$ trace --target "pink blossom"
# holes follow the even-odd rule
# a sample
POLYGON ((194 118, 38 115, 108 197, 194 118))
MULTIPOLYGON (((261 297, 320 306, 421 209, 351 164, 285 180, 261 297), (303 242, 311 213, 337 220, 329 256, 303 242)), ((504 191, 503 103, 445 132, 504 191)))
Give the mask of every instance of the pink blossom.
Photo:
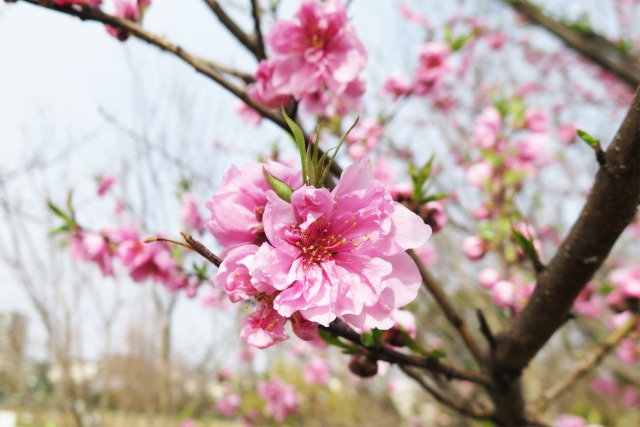
POLYGON ((242 119, 248 123, 256 126, 260 124, 262 120, 262 115, 254 109, 240 99, 233 100, 232 107, 233 111, 239 114, 242 119))
POLYGON ((195 427, 196 425, 195 421, 191 419, 186 419, 181 422, 180 427, 195 427))
POLYGON ((114 176, 110 175, 102 175, 100 178, 98 183, 97 194, 99 197, 103 197, 115 183, 116 179, 114 176))
POLYGON ((262 222, 262 217, 267 200, 266 193, 271 188, 264 177, 262 169, 264 167, 274 176, 280 179, 293 188, 298 188, 301 184, 301 173, 283 164, 271 161, 266 164, 258 163, 252 163, 244 165, 241 170, 233 165, 224 175, 216 193, 205 205, 211 212, 211 219, 204 224, 206 229, 212 234, 223 248, 221 257, 232 248, 243 244, 262 243, 266 239, 262 222))
POLYGON ((587 422, 582 418, 578 416, 567 414, 563 414, 558 416, 555 422, 554 427, 587 427, 587 422))
POLYGON ((298 408, 300 399, 296 391, 295 386, 284 383, 277 377, 273 376, 270 380, 259 383, 257 388, 259 396, 266 401, 265 410, 265 414, 272 415, 277 423, 283 423, 287 416, 298 412, 298 408))
POLYGON ((614 396, 617 392, 617 386, 616 382, 612 379, 601 376, 596 376, 590 383, 592 390, 600 394, 603 394, 607 396, 614 396))
POLYGON ((493 149, 497 144, 502 125, 502 118, 499 112, 496 108, 491 106, 484 109, 484 111, 476 118, 473 137, 473 145, 485 149, 493 149))
POLYGON ((601 319, 604 313, 603 299, 597 296, 593 296, 587 300, 577 298, 574 303, 574 308, 576 312, 584 316, 590 317, 596 319, 601 319))
POLYGON ((103 235, 79 229, 69 238, 69 249, 72 257, 81 261, 91 261, 96 263, 100 268, 104 276, 113 276, 113 270, 112 259, 113 253, 109 246, 107 239, 103 235))
POLYGON ((627 386, 622 391, 620 399, 623 404, 624 405, 629 408, 637 408, 640 403, 640 394, 636 388, 632 386, 627 386))
POLYGON ((205 284, 203 290, 200 294, 200 301, 203 307, 207 307, 221 309, 227 309, 229 304, 223 293, 209 284, 205 284))
POLYGON ((525 114, 525 127, 532 132, 537 133, 545 133, 548 129, 548 119, 546 113, 538 107, 533 106, 526 109, 525 114))
POLYGON ((387 329, 394 325, 389 315, 392 310, 405 305, 416 297, 421 281, 418 269, 404 250, 421 246, 431 234, 430 228, 416 215, 400 204, 393 201, 388 191, 373 179, 370 161, 366 158, 359 163, 346 168, 338 184, 331 192, 324 188, 302 187, 292 193, 290 204, 282 200, 272 191, 267 192, 268 203, 264 213, 264 227, 269 244, 262 245, 257 253, 252 276, 266 281, 280 291, 273 304, 280 315, 287 317, 298 311, 307 319, 326 326, 338 316, 355 328, 372 328, 387 329))
POLYGON ((200 203, 197 196, 191 193, 184 193, 182 196, 182 201, 180 209, 180 216, 183 223, 188 227, 200 233, 204 230, 204 224, 199 212, 199 207, 200 203))
POLYGON ((576 128, 575 124, 568 122, 570 123, 566 123, 559 125, 556 129, 556 131, 558 138, 563 144, 568 145, 572 143, 575 139, 577 134, 576 133, 577 128, 576 128))
MULTIPOLYGON (((140 23, 146 9, 150 4, 151 0, 115 0, 115 10, 113 15, 120 18, 130 20, 136 23, 140 23)), ((128 33, 124 30, 107 25, 105 27, 110 34, 122 41, 126 40, 128 37, 128 33)))
POLYGON ((472 236, 465 239, 462 244, 462 250, 464 254, 468 258, 473 261, 478 260, 482 258, 486 252, 488 248, 488 243, 479 237, 475 236, 472 236))
POLYGON ((435 233, 439 232, 447 223, 447 216, 445 212, 443 203, 439 200, 435 200, 427 203, 420 208, 421 214, 425 222, 432 228, 432 232, 435 233))
POLYGON ((430 245, 428 244, 416 249, 415 248, 415 252, 426 267, 432 266, 436 264, 438 259, 437 251, 430 245))
POLYGON ((539 134, 532 134, 525 138, 517 142, 516 146, 518 154, 518 158, 522 163, 524 168, 531 168, 544 163, 550 158, 549 147, 549 138, 547 134, 537 133, 539 134))
POLYGON ((486 35, 486 40, 490 47, 494 49, 498 50, 502 48, 506 42, 508 38, 505 33, 498 32, 494 32, 486 35))
POLYGON ((273 62, 272 86, 282 95, 291 94, 298 100, 307 94, 323 90, 325 85, 332 91, 337 91, 358 78, 367 61, 367 56, 364 47, 357 37, 353 26, 349 24, 345 4, 336 0, 329 0, 324 2, 305 0, 292 20, 278 20, 271 29, 265 40, 273 53, 271 57, 273 62))
POLYGON ((363 142, 365 145, 368 151, 374 150, 377 146, 380 139, 383 133, 383 128, 377 120, 372 118, 366 118, 357 124, 346 137, 346 143, 353 144, 359 142, 363 142))
POLYGON ((405 96, 411 93, 412 87, 410 82, 405 77, 398 73, 394 73, 389 75, 386 79, 383 87, 383 91, 393 96, 394 100, 402 96, 405 96))
POLYGON ((630 338, 623 338, 620 342, 619 348, 617 353, 620 360, 624 363, 628 365, 632 365, 636 363, 640 358, 640 347, 637 342, 630 338))
POLYGON ((413 88, 413 93, 417 95, 424 95, 430 92, 442 79, 449 69, 447 60, 451 52, 449 45, 443 42, 433 41, 422 45, 419 50, 419 64, 415 72, 412 84, 413 88))
POLYGON ((216 407, 224 417, 231 418, 237 416, 237 411, 240 406, 241 402, 241 398, 236 394, 230 394, 216 400, 216 407))
POLYGON ((513 306, 515 315, 518 315, 526 305, 534 291, 536 286, 536 282, 531 282, 526 284, 522 284, 516 287, 515 294, 515 300, 513 306))
POLYGON ((474 218, 479 220, 483 219, 487 219, 490 218, 492 213, 489 207, 485 205, 481 205, 474 210, 473 213, 474 218))
POLYGON ((375 165, 373 168, 373 177, 381 184, 386 187, 390 187, 395 180, 396 172, 392 165, 389 164, 388 156, 386 155, 379 156, 375 165))
POLYGON ((92 7, 99 7, 102 1, 103 0, 53 0, 53 3, 60 6, 68 6, 77 5, 82 6, 84 5, 92 7))
POLYGON ((135 227, 131 226, 127 228, 121 228, 110 232, 110 239, 117 243, 116 255, 127 269, 132 279, 137 282, 141 282, 149 278, 162 283, 167 283, 173 280, 176 267, 176 262, 171 254, 169 247, 164 243, 157 242, 147 243, 143 243, 135 227))
POLYGON ((479 284, 485 289, 489 289, 493 288, 496 283, 500 280, 500 275, 498 271, 492 268, 484 268, 479 272, 478 279, 479 284))
POLYGON ((622 295, 628 298, 640 298, 640 264, 627 268, 619 268, 612 271, 609 275, 609 279, 612 285, 620 291, 622 295))
POLYGON ((494 303, 498 306, 502 308, 510 307, 514 305, 515 299, 515 287, 513 283, 509 281, 499 280, 493 287, 491 291, 491 298, 494 303))
POLYGON ((466 171, 465 176, 467 180, 470 185, 479 189, 483 189, 486 184, 491 178, 493 174, 493 166, 489 162, 481 161, 470 166, 466 171))
POLYGON ((315 357, 308 363, 304 366, 303 373, 304 378, 307 384, 316 384, 327 385, 330 375, 330 367, 329 363, 326 359, 315 357))
POLYGON ((411 22, 427 27, 429 26, 427 18, 423 15, 419 14, 412 10, 408 4, 403 2, 399 5, 398 9, 401 16, 411 22))
POLYGON ((255 101, 268 107, 274 108, 287 107, 291 96, 279 94, 272 85, 272 81, 274 66, 273 62, 266 60, 262 60, 254 74, 254 83, 247 90, 247 94, 255 101))

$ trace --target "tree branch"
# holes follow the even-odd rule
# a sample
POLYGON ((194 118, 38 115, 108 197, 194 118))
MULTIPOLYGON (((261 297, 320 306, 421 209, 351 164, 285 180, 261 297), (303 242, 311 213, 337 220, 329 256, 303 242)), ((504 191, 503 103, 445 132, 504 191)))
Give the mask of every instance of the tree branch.
POLYGON ((251 0, 252 12, 254 23, 254 29, 256 40, 255 46, 256 48, 256 56, 259 61, 267 58, 266 56, 264 42, 262 33, 261 28, 261 12, 259 2, 259 0, 251 0))
POLYGON ((598 171, 594 184, 579 218, 545 270, 539 274, 536 289, 521 314, 513 320, 510 326, 496 337, 496 345, 491 371, 500 392, 496 397, 504 407, 494 400, 499 411, 503 411, 505 424, 521 424, 524 407, 519 384, 520 373, 553 334, 566 320, 574 300, 604 261, 619 236, 632 219, 640 202, 640 87, 638 89, 626 117, 606 153, 606 165, 598 171))
POLYGON ((347 339, 353 343, 366 349, 374 358, 403 366, 403 365, 417 367, 434 373, 443 375, 449 379, 454 379, 465 380, 479 384, 486 387, 490 385, 490 379, 485 375, 470 371, 461 370, 445 364, 433 357, 425 357, 406 354, 395 350, 384 344, 378 344, 372 347, 366 347, 362 342, 359 334, 341 320, 336 318, 328 327, 319 326, 335 335, 347 339))
POLYGON ((555 399, 561 394, 568 390, 575 382, 578 379, 600 363, 604 357, 616 347, 624 337, 632 331, 640 320, 640 314, 635 314, 622 326, 616 330, 608 337, 595 349, 581 361, 563 378, 553 385, 540 396, 531 406, 531 412, 535 414, 545 408, 549 402, 555 399))
POLYGON ((469 331, 463 318, 458 314, 449 300, 433 277, 429 273, 417 254, 412 250, 408 250, 407 252, 415 262, 420 272, 424 285, 442 310, 450 324, 452 324, 458 331, 466 346, 480 366, 483 366, 483 361, 482 354, 473 336, 469 331))
POLYGON ((257 47, 256 41, 248 35, 229 17, 216 0, 204 0, 222 24, 232 33, 234 37, 250 51, 259 60, 261 59, 257 47))
POLYGON ((502 0, 515 10, 525 16, 529 21, 546 29, 557 36, 568 46, 604 69, 612 73, 628 85, 635 89, 640 83, 640 62, 632 56, 620 50, 618 46, 607 39, 591 31, 580 31, 567 25, 544 14, 540 8, 525 0, 502 0))
POLYGON ((437 401, 446 406, 454 410, 458 413, 467 417, 475 419, 496 421, 493 413, 479 413, 474 411, 463 405, 458 403, 442 394, 426 382, 421 374, 406 366, 400 365, 400 368, 405 374, 413 379, 427 392, 437 401))

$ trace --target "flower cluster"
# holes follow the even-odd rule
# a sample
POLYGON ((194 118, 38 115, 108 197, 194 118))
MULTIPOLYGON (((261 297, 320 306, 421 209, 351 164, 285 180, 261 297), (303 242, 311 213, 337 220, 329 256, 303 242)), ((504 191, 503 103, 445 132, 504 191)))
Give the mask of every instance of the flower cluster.
POLYGON ((325 1, 309 0, 303 2, 294 17, 289 20, 277 20, 264 40, 271 52, 270 59, 261 61, 254 75, 255 82, 248 90, 249 96, 255 101, 272 108, 278 108, 287 104, 291 96, 302 103, 304 108, 317 115, 335 114, 344 115, 351 108, 359 105, 359 99, 365 91, 365 83, 360 74, 367 62, 366 52, 353 27, 348 21, 345 4, 338 0, 330 0, 325 1))
POLYGON ((285 321, 291 320, 294 333, 304 340, 314 339, 317 323, 326 326, 338 317, 359 330, 374 328, 389 329, 394 325, 390 312, 415 300, 421 279, 417 268, 405 251, 422 245, 431 234, 431 229, 416 215, 392 199, 390 193, 373 179, 370 161, 366 157, 360 162, 345 169, 337 186, 332 190, 301 185, 300 174, 285 166, 274 162, 265 165, 266 171, 294 189, 289 202, 280 198, 258 172, 264 165, 248 164, 241 170, 233 167, 225 176, 219 191, 207 205, 213 216, 205 225, 223 247, 224 260, 214 280, 215 286, 225 291, 233 303, 249 299, 254 310, 245 320, 241 336, 248 343, 261 349, 288 338, 284 328, 285 321))

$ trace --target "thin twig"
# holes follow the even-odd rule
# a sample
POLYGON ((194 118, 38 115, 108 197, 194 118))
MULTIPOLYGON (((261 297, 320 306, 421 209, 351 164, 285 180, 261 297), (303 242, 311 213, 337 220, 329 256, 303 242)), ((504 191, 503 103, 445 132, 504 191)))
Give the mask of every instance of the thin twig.
POLYGON ((483 360, 481 352, 474 338, 470 333, 462 317, 458 314, 449 300, 433 277, 429 273, 417 254, 412 250, 408 250, 407 252, 415 262, 419 270, 425 286, 430 293, 434 298, 448 320, 458 331, 468 349, 480 366, 483 366, 483 360))
POLYGON ((492 354, 496 344, 495 338, 489 326, 483 313, 480 309, 476 309, 476 313, 478 320, 480 324, 480 329, 482 333, 488 341, 492 354))
POLYGON ((411 366, 427 370, 434 373, 443 375, 448 379, 452 379, 465 380, 485 386, 490 386, 490 381, 487 376, 471 371, 462 370, 443 363, 439 359, 432 357, 428 357, 406 354, 395 350, 384 344, 379 343, 371 347, 366 347, 362 342, 359 334, 346 324, 339 319, 335 319, 328 327, 319 326, 337 336, 344 338, 359 346, 366 348, 369 354, 374 358, 403 366, 411 366))
POLYGON ((535 414, 544 409, 548 404, 570 388, 576 381, 590 370, 599 364, 607 353, 611 352, 620 342, 624 337, 632 331, 640 320, 640 314, 634 314, 624 325, 617 329, 596 348, 579 362, 575 366, 566 376, 550 387, 531 405, 531 412, 535 414))
POLYGON ((420 374, 414 370, 406 366, 400 365, 400 369, 408 376, 415 380, 418 384, 436 400, 442 404, 454 410, 460 414, 475 419, 496 421, 495 417, 491 412, 479 413, 474 411, 465 406, 458 403, 442 394, 426 382, 420 374))
POLYGON ((192 238, 192 236, 182 232, 180 233, 187 243, 180 242, 172 239, 157 237, 146 238, 142 241, 145 243, 160 242, 166 242, 176 244, 184 247, 190 250, 193 250, 218 267, 219 267, 222 261, 220 258, 215 255, 200 242, 192 238))
POLYGON ((222 24, 232 33, 234 37, 250 51, 260 60, 256 46, 256 42, 248 35, 229 17, 216 0, 204 0, 222 24))
POLYGON ((255 41, 255 53, 258 60, 266 59, 265 47, 262 33, 261 28, 261 11, 259 3, 259 0, 251 0, 252 10, 252 14, 254 22, 255 41))

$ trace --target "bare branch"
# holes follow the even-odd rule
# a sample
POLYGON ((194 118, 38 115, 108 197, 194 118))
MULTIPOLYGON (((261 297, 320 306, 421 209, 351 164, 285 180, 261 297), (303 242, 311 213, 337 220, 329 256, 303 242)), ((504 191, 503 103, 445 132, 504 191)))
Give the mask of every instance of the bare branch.
POLYGON ((484 365, 481 352, 474 338, 469 331, 463 318, 458 314, 446 295, 436 281, 429 273, 417 254, 412 250, 408 250, 407 252, 415 262, 419 270, 422 277, 423 283, 436 302, 442 310, 450 324, 452 324, 458 331, 466 346, 480 366, 484 365))
POLYGON ((599 364, 605 356, 615 348, 625 336, 629 334, 636 326, 640 320, 640 314, 635 314, 622 326, 617 329, 596 348, 582 360, 563 378, 553 385, 540 396, 531 406, 531 412, 535 414, 544 409, 548 404, 570 388, 576 381, 590 370, 599 364))
POLYGON ((266 56, 264 42, 262 33, 261 28, 261 11, 259 3, 259 0, 251 0, 252 8, 252 14, 254 22, 254 29, 256 41, 256 56, 259 61, 267 58, 266 56))
POLYGON ((580 31, 569 26, 544 14, 539 8, 526 0, 503 0, 506 4, 510 5, 513 9, 522 14, 531 22, 544 28, 556 35, 568 46, 601 67, 615 75, 632 88, 636 88, 640 83, 640 64, 637 59, 619 49, 617 45, 600 35, 590 31, 580 31))
POLYGON ((260 57, 255 39, 246 34, 225 12, 220 5, 218 1, 214 0, 204 0, 223 25, 234 35, 234 37, 250 51, 254 54, 258 60, 264 59, 260 57))

